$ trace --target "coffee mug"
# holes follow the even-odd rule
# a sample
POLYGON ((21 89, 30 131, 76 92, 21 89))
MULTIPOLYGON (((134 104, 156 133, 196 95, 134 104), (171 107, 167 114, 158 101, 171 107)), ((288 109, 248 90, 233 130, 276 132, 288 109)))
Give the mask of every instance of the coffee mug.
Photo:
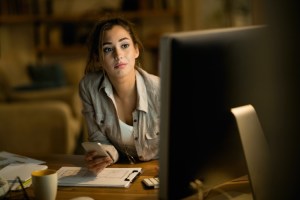
POLYGON ((31 173, 32 179, 32 184, 35 197, 36 200, 54 200, 56 199, 58 183, 58 179, 56 170, 48 169, 43 169, 45 170, 40 170, 34 171, 31 173))

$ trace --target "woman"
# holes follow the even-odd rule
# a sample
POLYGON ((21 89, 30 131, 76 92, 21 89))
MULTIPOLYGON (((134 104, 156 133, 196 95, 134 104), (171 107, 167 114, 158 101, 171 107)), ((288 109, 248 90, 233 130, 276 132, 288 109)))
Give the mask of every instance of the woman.
POLYGON ((159 77, 148 73, 140 68, 138 59, 144 49, 133 28, 133 24, 127 20, 119 17, 111 17, 103 19, 96 23, 89 37, 88 42, 89 53, 85 71, 85 75, 80 82, 79 89, 80 96, 83 103, 83 112, 88 128, 88 140, 93 141, 100 142, 110 156, 104 157, 97 157, 95 152, 91 151, 86 153, 85 158, 88 168, 93 172, 97 174, 106 167, 118 161, 119 157, 125 156, 132 163, 139 161, 148 161, 152 159, 158 159, 159 141, 160 99, 160 81, 159 77))

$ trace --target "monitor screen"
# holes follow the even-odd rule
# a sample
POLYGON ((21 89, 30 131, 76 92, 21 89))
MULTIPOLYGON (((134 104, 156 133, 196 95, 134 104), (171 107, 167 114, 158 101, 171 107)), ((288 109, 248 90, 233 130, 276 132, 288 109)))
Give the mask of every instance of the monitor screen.
POLYGON ((190 183, 197 179, 202 181, 205 188, 210 188, 222 183, 247 174, 247 171, 240 140, 229 108, 251 104, 257 109, 264 108, 261 93, 266 92, 258 84, 264 77, 260 74, 264 72, 260 65, 254 67, 257 54, 252 54, 253 51, 263 51, 263 49, 252 49, 260 36, 261 26, 250 26, 252 27, 229 28, 212 30, 183 32, 166 34, 161 37, 159 54, 161 85, 161 127, 160 156, 159 160, 160 166, 159 176, 160 180, 159 199, 180 199, 192 195, 195 191, 190 187, 190 183))

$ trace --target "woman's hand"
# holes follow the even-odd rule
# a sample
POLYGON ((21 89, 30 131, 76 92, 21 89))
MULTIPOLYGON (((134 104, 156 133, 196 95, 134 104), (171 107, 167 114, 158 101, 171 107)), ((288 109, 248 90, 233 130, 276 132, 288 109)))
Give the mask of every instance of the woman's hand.
POLYGON ((112 164, 113 164, 113 160, 108 156, 100 157, 98 156, 96 151, 90 151, 85 154, 86 167, 93 173, 96 175, 102 171, 103 169, 112 164))

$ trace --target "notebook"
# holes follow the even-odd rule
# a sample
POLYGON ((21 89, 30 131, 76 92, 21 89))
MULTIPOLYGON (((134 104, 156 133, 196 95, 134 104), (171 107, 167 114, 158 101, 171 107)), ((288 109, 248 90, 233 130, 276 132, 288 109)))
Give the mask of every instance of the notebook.
POLYGON ((249 180, 253 195, 253 200, 266 200, 270 199, 269 189, 268 186, 270 185, 268 181, 270 176, 268 175, 270 170, 269 165, 270 162, 269 147, 258 117, 256 112, 253 106, 249 104, 244 106, 233 108, 231 110, 235 118, 241 141, 245 159, 247 167, 249 180))

